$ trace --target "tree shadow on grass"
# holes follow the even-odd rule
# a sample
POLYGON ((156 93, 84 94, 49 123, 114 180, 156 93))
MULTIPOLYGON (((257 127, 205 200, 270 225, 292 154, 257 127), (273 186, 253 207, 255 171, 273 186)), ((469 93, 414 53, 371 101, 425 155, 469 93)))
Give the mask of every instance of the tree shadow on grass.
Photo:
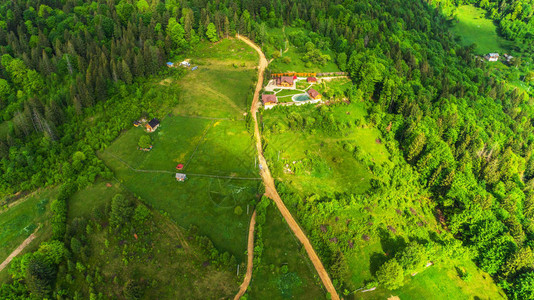
POLYGON ((385 263, 389 258, 382 253, 376 252, 370 256, 370 267, 369 269, 371 274, 374 276, 381 265, 385 263))
POLYGON ((386 253, 388 257, 394 257, 395 253, 405 248, 407 244, 406 240, 401 236, 395 236, 391 234, 387 229, 380 228, 378 234, 382 248, 382 250, 386 253))

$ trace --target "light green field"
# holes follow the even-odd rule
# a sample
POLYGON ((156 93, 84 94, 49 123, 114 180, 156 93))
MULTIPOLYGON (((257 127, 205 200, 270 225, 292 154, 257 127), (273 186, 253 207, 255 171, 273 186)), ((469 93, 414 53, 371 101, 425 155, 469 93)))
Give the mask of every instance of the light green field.
MULTIPOLYGON (((381 163, 387 161, 388 154, 383 144, 377 144, 376 140, 379 136, 378 130, 369 128, 358 128, 354 126, 340 134, 327 134, 321 131, 311 133, 304 131, 287 130, 282 133, 268 133, 273 124, 280 122, 287 125, 285 113, 275 109, 264 111, 265 138, 267 145, 265 154, 274 175, 284 181, 290 182, 297 190, 304 194, 332 192, 344 192, 361 193, 368 189, 369 181, 372 177, 367 167, 358 161, 348 152, 343 149, 343 144, 347 142, 360 146, 377 162, 381 163), (291 170, 291 163, 313 157, 319 157, 324 165, 324 172, 311 172, 295 175, 283 171, 284 165, 288 163, 291 170)), ((355 120, 362 117, 366 114, 362 103, 356 103, 348 106, 344 105, 328 108, 338 121, 354 124, 355 120)), ((316 113, 317 107, 302 106, 293 109, 303 117, 312 116, 316 113)))
POLYGON ((301 250, 301 245, 288 227, 285 221, 273 203, 267 207, 266 221, 263 227, 263 238, 264 248, 260 266, 256 266, 248 292, 251 299, 325 299, 326 297, 316 271, 303 250, 301 250), (284 274, 280 269, 284 265, 288 265, 288 272, 284 274))
POLYGON ((401 288, 397 290, 391 291, 379 288, 375 291, 354 294, 354 299, 386 299, 394 295, 406 300, 417 299, 438 299, 442 300, 457 299, 507 299, 505 293, 496 285, 491 276, 479 270, 474 263, 469 261, 465 262, 450 261, 441 265, 435 265, 428 268, 415 276, 408 276, 405 285, 401 288), (473 275, 472 279, 468 282, 463 281, 458 275, 455 266, 459 266, 465 268, 469 273, 473 275))
POLYGON ((17 248, 35 229, 41 225, 39 231, 39 235, 46 235, 50 232, 47 225, 48 219, 48 212, 55 190, 48 189, 33 194, 22 199, 13 206, 5 211, 0 211, 0 262, 7 258, 11 252, 17 248))
POLYGON ((226 39, 214 44, 202 43, 192 51, 188 58, 190 58, 193 66, 198 66, 198 70, 190 71, 180 80, 162 80, 163 85, 178 85, 181 89, 178 105, 174 108, 173 113, 179 115, 199 116, 217 118, 223 118, 242 119, 252 98, 253 88, 256 75, 255 67, 257 66, 258 57, 256 53, 242 41, 235 39, 226 39))
POLYGON ((459 21, 452 29, 455 34, 461 37, 461 43, 467 46, 474 43, 478 46, 474 51, 482 56, 488 53, 495 52, 502 54, 508 51, 512 43, 498 36, 495 25, 492 20, 486 18, 485 15, 486 14, 485 10, 476 7, 472 5, 462 5, 457 8, 456 15, 459 21))

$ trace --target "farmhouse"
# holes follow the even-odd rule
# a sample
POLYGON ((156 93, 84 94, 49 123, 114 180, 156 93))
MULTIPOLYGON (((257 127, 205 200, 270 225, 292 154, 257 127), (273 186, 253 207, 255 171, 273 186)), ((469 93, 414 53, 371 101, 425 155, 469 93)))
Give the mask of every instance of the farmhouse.
POLYGON ((187 179, 186 174, 180 173, 176 173, 176 177, 175 175, 176 180, 180 182, 184 182, 187 179))
POLYGON ((262 94, 262 101, 265 107, 266 106, 271 106, 277 104, 277 99, 276 95, 272 94, 262 94))
POLYGON ((497 53, 490 53, 485 56, 485 58, 486 60, 491 61, 493 62, 498 61, 499 57, 499 54, 497 53))
POLYGON ((310 83, 315 83, 317 82, 317 78, 315 77, 307 77, 307 82, 310 83))
POLYGON ((321 98, 321 94, 319 94, 319 92, 312 88, 310 88, 307 92, 309 97, 314 100, 322 99, 321 98))
POLYGON ((146 128, 148 132, 153 132, 159 127, 160 123, 160 121, 158 119, 154 118, 146 124, 146 128))
POLYGON ((276 82, 277 86, 292 87, 294 83, 294 77, 288 76, 282 76, 276 78, 276 82))

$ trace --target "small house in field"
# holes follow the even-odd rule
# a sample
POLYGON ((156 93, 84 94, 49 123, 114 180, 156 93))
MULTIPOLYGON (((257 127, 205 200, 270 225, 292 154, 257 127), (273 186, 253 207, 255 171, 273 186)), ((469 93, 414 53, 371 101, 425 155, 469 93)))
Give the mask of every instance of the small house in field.
POLYGON ((160 123, 160 121, 158 119, 154 118, 146 124, 146 128, 148 132, 153 132, 159 127, 160 123))
POLYGON ((183 182, 187 179, 186 174, 180 173, 176 173, 175 177, 177 181, 182 182, 183 182))
POLYGON ((282 76, 276 78, 276 85, 279 86, 288 87, 292 87, 294 83, 294 78, 290 76, 282 76))
POLYGON ((277 99, 276 95, 272 94, 262 94, 262 101, 265 107, 266 106, 272 106, 277 104, 277 99))
POLYGON ((315 77, 307 77, 307 82, 310 83, 315 83, 317 82, 317 78, 315 77))
POLYGON ((174 63, 170 62, 168 62, 166 63, 167 67, 173 67, 174 65, 174 63))
POLYGON ((322 99, 321 98, 321 94, 319 92, 312 88, 310 88, 307 92, 309 97, 314 100, 322 99))
POLYGON ((495 62, 499 60, 499 54, 497 53, 490 53, 485 56, 485 59, 491 62, 495 62))

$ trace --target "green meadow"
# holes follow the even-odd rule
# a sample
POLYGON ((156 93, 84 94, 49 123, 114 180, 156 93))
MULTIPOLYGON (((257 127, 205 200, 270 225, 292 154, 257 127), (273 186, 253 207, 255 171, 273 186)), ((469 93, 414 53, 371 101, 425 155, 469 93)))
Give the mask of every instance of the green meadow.
POLYGON ((114 172, 118 180, 130 191, 150 206, 169 215, 180 226, 188 228, 192 225, 199 227, 199 234, 209 237, 220 251, 227 251, 243 262, 245 255, 249 217, 246 213, 237 214, 233 211, 239 206, 244 212, 256 198, 260 182, 255 163, 255 151, 251 135, 247 129, 243 114, 247 111, 256 72, 253 68, 257 63, 257 55, 245 44, 238 40, 230 39, 214 44, 203 43, 188 56, 193 65, 198 65, 199 69, 195 71, 188 70, 182 79, 172 78, 161 82, 165 85, 175 85, 181 90, 176 94, 178 99, 172 113, 161 120, 161 126, 151 134, 153 149, 148 152, 137 150, 138 139, 146 134, 142 127, 127 129, 110 147, 98 154, 114 172), (188 178, 185 182, 177 182, 174 175, 177 171, 187 174, 188 178), (175 170, 178 164, 185 165, 182 171, 175 170))
POLYGON ((488 53, 495 52, 502 54, 508 51, 512 43, 497 35, 496 27, 492 20, 485 18, 486 11, 472 5, 462 5, 457 8, 456 14, 458 21, 452 28, 453 33, 461 37, 461 43, 467 46, 474 43, 477 45, 475 52, 481 55, 484 55, 488 53))
POLYGON ((39 227, 38 235, 49 234, 48 224, 49 210, 50 203, 56 191, 48 189, 34 193, 19 200, 11 207, 6 210, 0 212, 0 262, 4 261, 9 255, 15 249, 32 233, 39 227))

